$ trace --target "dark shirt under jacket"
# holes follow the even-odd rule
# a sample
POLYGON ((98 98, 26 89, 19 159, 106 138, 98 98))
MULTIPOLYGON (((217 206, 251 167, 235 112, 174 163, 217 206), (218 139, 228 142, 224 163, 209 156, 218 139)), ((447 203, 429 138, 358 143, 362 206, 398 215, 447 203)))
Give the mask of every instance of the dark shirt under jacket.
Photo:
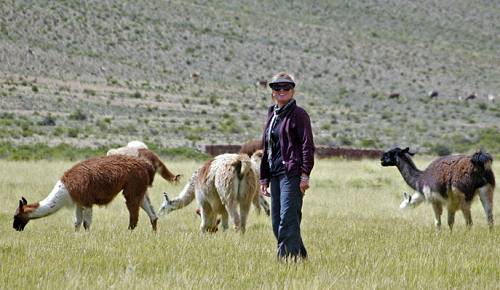
POLYGON ((272 150, 273 154, 272 159, 270 163, 270 171, 272 177, 277 176, 285 173, 285 168, 282 155, 281 153, 280 144, 280 139, 279 132, 281 128, 282 122, 281 118, 278 118, 276 122, 277 122, 273 130, 271 130, 271 134, 270 139, 271 137, 273 146, 272 150))

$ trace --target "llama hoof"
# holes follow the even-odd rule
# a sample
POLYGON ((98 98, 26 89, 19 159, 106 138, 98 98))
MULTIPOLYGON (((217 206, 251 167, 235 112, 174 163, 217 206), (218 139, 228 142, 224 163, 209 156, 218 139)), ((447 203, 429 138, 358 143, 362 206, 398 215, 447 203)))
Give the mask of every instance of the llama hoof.
POLYGON ((156 219, 151 221, 152 228, 155 233, 157 230, 157 224, 158 218, 156 219))

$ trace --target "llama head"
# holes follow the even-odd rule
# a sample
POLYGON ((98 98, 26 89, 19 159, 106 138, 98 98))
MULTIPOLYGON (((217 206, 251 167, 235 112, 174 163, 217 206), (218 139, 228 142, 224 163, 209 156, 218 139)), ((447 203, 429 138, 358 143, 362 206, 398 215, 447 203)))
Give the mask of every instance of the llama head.
POLYGON ((13 228, 18 231, 23 231, 26 225, 29 221, 29 218, 27 214, 30 210, 27 207, 28 204, 26 199, 23 196, 19 201, 19 205, 15 212, 13 224, 13 228))
POLYGON ((401 158, 405 158, 407 154, 413 157, 414 153, 410 151, 409 146, 404 149, 402 149, 398 147, 395 148, 388 151, 384 152, 381 158, 381 165, 384 166, 396 166, 398 163, 398 159, 401 158))
POLYGON ((165 191, 163 194, 165 199, 162 204, 159 210, 158 216, 162 216, 169 213, 173 210, 172 205, 172 203, 168 196, 168 195, 165 191))

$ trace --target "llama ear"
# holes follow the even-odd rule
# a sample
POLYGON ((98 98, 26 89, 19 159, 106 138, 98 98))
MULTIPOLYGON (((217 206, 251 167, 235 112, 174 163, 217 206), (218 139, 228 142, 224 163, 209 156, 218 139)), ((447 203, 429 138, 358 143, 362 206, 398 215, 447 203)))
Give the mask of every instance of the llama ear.
POLYGON ((406 153, 410 155, 410 156, 414 156, 415 154, 415 152, 409 150, 411 149, 408 147, 407 147, 401 151, 404 153, 406 153))
POLYGON ((165 199, 167 202, 168 203, 170 203, 170 200, 167 193, 165 191, 163 194, 165 199))
POLYGON ((27 200, 23 197, 21 197, 21 200, 24 205, 27 205, 27 200))
POLYGON ((24 212, 23 207, 24 205, 22 200, 19 200, 19 204, 18 211, 19 213, 23 213, 24 212))

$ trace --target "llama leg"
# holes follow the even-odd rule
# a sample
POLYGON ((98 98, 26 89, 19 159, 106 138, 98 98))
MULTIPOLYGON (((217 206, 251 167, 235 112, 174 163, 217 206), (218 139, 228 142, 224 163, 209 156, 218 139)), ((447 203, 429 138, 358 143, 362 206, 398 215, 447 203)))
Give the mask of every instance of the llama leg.
POLYGON ((412 197, 410 202, 410 206, 414 208, 421 204, 424 200, 425 202, 425 195, 419 192, 416 192, 412 197))
POLYGON ((202 233, 209 232, 215 232, 216 230, 214 226, 216 222, 216 216, 215 214, 209 205, 206 205, 201 207, 201 220, 200 229, 202 233))
POLYGON ((258 193, 259 201, 261 209, 262 208, 263 208, 267 216, 270 216, 270 206, 269 204, 262 194, 258 193))
POLYGON ((139 209, 142 203, 147 190, 147 185, 143 184, 130 184, 122 191, 126 201, 126 205, 129 212, 129 225, 128 229, 133 230, 137 225, 139 214, 139 209))
POLYGON ((153 230, 154 231, 156 231, 157 226, 157 222, 158 218, 154 210, 150 200, 148 194, 146 193, 143 198, 142 205, 141 203, 141 208, 147 213, 150 219, 153 230))
POLYGON ((227 210, 225 208, 222 210, 221 219, 221 223, 223 231, 226 231, 229 227, 228 222, 229 216, 227 210))
POLYGON ((437 230, 440 230, 441 228, 441 220, 442 210, 443 212, 442 204, 439 202, 432 202, 432 204, 435 216, 435 225, 437 230))
POLYGON ((259 216, 261 212, 261 207, 259 195, 257 193, 257 196, 256 194, 252 200, 252 202, 256 210, 256 212, 259 216))
POLYGON ((481 202, 487 219, 488 225, 492 230, 494 224, 493 213, 493 189, 490 185, 486 185, 486 186, 479 188, 479 193, 481 202))
POLYGON ((129 225, 128 229, 132 230, 137 226, 139 213, 139 209, 140 207, 138 202, 134 200, 133 201, 127 200, 126 203, 129 213, 129 225))
POLYGON ((251 201, 243 201, 243 203, 240 203, 240 207, 241 223, 241 232, 244 233, 246 229, 246 224, 251 205, 251 201))
POLYGON ((228 201, 226 208, 233 221, 235 230, 239 230, 241 225, 240 216, 238 212, 237 207, 236 201, 232 200, 228 201))
POLYGON ((450 231, 452 231, 455 219, 455 211, 451 209, 448 209, 448 224, 450 231))
POLYGON ((83 209, 82 207, 77 205, 76 207, 75 214, 75 224, 74 222, 75 227, 75 231, 79 231, 81 225, 83 221, 83 209))
POLYGON ((425 196, 421 193, 417 191, 414 195, 411 195, 405 192, 403 194, 403 202, 399 205, 400 209, 406 209, 413 208, 417 206, 422 203, 425 199, 425 196))
POLYGON ((92 209, 91 207, 89 208, 83 208, 83 225, 85 230, 89 230, 92 222, 92 209))
POLYGON ((461 204, 461 208, 466 224, 467 228, 471 229, 473 222, 472 223, 471 211, 471 202, 468 202, 464 200, 461 204))

